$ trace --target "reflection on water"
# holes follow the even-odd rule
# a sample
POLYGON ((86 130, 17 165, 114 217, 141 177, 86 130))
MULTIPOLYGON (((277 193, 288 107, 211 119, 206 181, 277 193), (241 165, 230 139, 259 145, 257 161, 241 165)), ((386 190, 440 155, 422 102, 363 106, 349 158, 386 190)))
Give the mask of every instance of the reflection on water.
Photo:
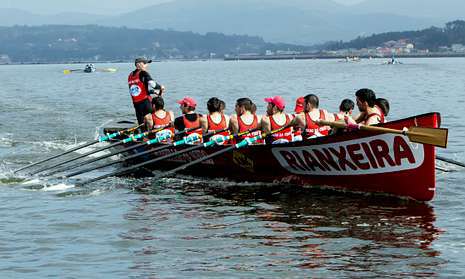
POLYGON ((149 271, 157 270, 163 274, 165 268, 155 263, 159 255, 172 256, 174 261, 181 266, 179 273, 197 275, 203 272, 220 272, 224 275, 233 272, 260 274, 302 275, 315 273, 328 275, 405 276, 434 276, 438 266, 444 264, 436 250, 431 245, 442 231, 434 225, 435 215, 432 207, 427 204, 394 199, 355 195, 266 185, 250 187, 238 186, 223 187, 197 182, 171 180, 157 185, 153 192, 142 194, 133 202, 133 209, 124 217, 135 222, 135 226, 121 237, 125 239, 137 239, 145 242, 144 247, 136 253, 134 268, 149 271), (178 253, 191 254, 192 257, 175 258, 178 253))

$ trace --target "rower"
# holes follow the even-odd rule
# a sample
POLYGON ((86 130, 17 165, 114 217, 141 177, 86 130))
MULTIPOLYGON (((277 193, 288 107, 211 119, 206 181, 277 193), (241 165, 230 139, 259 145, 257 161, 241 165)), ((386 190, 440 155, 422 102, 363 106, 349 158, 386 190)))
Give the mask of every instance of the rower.
POLYGON ((356 122, 363 125, 375 125, 381 122, 382 118, 383 118, 379 110, 375 106, 376 99, 376 95, 373 90, 365 88, 360 89, 355 93, 357 101, 357 105, 360 111, 360 115, 356 118, 356 122))
POLYGON ((380 122, 381 123, 385 123, 386 121, 386 115, 387 117, 390 110, 390 105, 387 99, 381 98, 377 98, 375 102, 375 108, 379 111, 377 112, 381 115, 380 122))
MULTIPOLYGON (((223 130, 229 127, 229 123, 230 121, 229 116, 224 115, 225 103, 221 100, 215 97, 208 99, 207 103, 208 115, 200 117, 200 122, 204 133, 216 131, 223 130)), ((208 140, 212 140, 218 138, 229 135, 229 131, 225 131, 214 135, 208 140)), ((226 143, 224 141, 221 145, 226 143)))
MULTIPOLYGON (((296 102, 293 115, 294 119, 295 120, 298 115, 304 115, 304 103, 305 101, 303 96, 301 96, 296 99, 296 102)), ((302 130, 301 128, 296 126, 294 129, 293 137, 294 141, 302 141, 303 139, 302 134, 302 130)))
MULTIPOLYGON (((165 127, 169 124, 174 120, 174 115, 172 111, 166 111, 164 108, 164 101, 162 97, 154 97, 152 100, 152 107, 153 113, 149 115, 146 115, 145 120, 147 130, 157 129, 160 128, 165 127)), ((167 134, 171 138, 174 134, 174 127, 168 127, 160 131, 155 134, 155 137, 166 137, 167 134)))
POLYGON ((261 122, 262 131, 268 134, 272 131, 288 126, 288 127, 279 132, 272 134, 270 138, 270 143, 275 144, 286 143, 294 141, 293 136, 293 128, 289 125, 293 118, 293 116, 285 113, 284 114, 285 102, 281 96, 276 96, 272 97, 263 99, 267 102, 267 115, 263 116, 261 122))
MULTIPOLYGON (((231 115, 230 120, 230 129, 233 133, 237 133, 244 132, 248 130, 256 130, 240 137, 239 140, 253 137, 257 136, 261 134, 260 127, 261 129, 260 123, 256 114, 252 112, 254 104, 252 102, 249 98, 241 98, 236 101, 235 110, 236 114, 231 115)), ((255 142, 257 144, 263 143, 263 139, 255 142)))
POLYGON ((294 122, 296 126, 302 128, 305 134, 305 138, 311 138, 324 136, 328 135, 331 128, 328 126, 319 126, 316 122, 323 120, 334 121, 334 115, 329 113, 324 109, 319 109, 319 98, 313 94, 309 94, 304 97, 304 113, 297 116, 294 122))
MULTIPOLYGON (((355 106, 354 102, 352 100, 348 99, 344 99, 341 103, 339 107, 339 113, 335 113, 334 116, 334 121, 339 122, 343 122, 347 124, 356 124, 355 120, 352 117, 353 110, 355 106)), ((338 134, 342 133, 346 129, 336 128, 332 128, 330 132, 331 135, 338 134)))
POLYGON ((348 99, 344 99, 341 103, 339 107, 339 112, 334 114, 335 121, 338 121, 343 120, 346 122, 348 122, 355 123, 355 122, 352 117, 352 113, 355 106, 354 102, 352 100, 348 99))
POLYGON ((305 101, 303 96, 296 98, 296 102, 294 110, 294 117, 295 117, 300 114, 303 114, 304 110, 304 103, 305 101))
MULTIPOLYGON (((189 97, 185 97, 182 99, 177 101, 178 105, 179 103, 182 114, 182 116, 177 117, 174 122, 175 129, 178 131, 182 131, 186 129, 193 128, 198 128, 191 131, 186 132, 186 135, 190 135, 197 134, 201 139, 202 133, 202 129, 200 126, 200 119, 202 115, 195 112, 196 107, 197 103, 193 98, 189 97)), ((200 142, 202 141, 197 141, 200 142)))

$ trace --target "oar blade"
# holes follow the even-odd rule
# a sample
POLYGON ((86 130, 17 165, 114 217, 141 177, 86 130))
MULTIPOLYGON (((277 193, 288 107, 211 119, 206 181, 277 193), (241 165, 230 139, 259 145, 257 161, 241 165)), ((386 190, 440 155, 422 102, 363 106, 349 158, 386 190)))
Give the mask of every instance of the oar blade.
POLYGON ((433 145, 438 147, 447 148, 448 136, 448 129, 442 128, 434 128, 418 127, 412 126, 407 134, 410 140, 414 142, 433 145))

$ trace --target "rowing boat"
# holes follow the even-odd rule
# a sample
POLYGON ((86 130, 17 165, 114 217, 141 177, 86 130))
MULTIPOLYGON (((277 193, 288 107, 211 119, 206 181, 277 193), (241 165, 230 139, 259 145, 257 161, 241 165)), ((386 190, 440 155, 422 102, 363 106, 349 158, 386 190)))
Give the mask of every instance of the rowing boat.
MULTIPOLYGON (((300 142, 270 145, 254 145, 232 151, 204 161, 182 171, 183 174, 206 177, 227 178, 235 181, 266 182, 304 186, 327 187, 341 190, 368 193, 380 193, 424 201, 433 199, 436 190, 435 171, 435 146, 410 142, 408 136, 360 130, 340 134, 316 138, 300 142)), ((173 168, 209 155, 223 148, 219 146, 203 148, 147 166, 150 171, 161 171, 173 168)), ((386 128, 397 129, 414 126, 436 128, 440 126, 440 114, 434 112, 394 121, 379 125, 386 128)), ((161 151, 147 154, 128 164, 136 164, 186 148, 181 146, 168 148, 161 151)), ((157 147, 157 145, 144 145, 139 148, 133 149, 129 155, 157 147)), ((102 131, 109 134, 125 127, 107 127, 102 131)), ((126 148, 136 143, 131 142, 115 148, 126 148)))

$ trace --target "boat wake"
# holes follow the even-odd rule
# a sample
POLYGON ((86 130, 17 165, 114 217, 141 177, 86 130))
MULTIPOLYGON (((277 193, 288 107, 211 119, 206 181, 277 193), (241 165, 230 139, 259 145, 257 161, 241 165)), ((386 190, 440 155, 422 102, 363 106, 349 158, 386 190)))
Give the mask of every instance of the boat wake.
POLYGON ((13 147, 15 143, 14 138, 13 140, 12 134, 8 134, 10 133, 3 135, 0 138, 0 148, 6 148, 13 147))

